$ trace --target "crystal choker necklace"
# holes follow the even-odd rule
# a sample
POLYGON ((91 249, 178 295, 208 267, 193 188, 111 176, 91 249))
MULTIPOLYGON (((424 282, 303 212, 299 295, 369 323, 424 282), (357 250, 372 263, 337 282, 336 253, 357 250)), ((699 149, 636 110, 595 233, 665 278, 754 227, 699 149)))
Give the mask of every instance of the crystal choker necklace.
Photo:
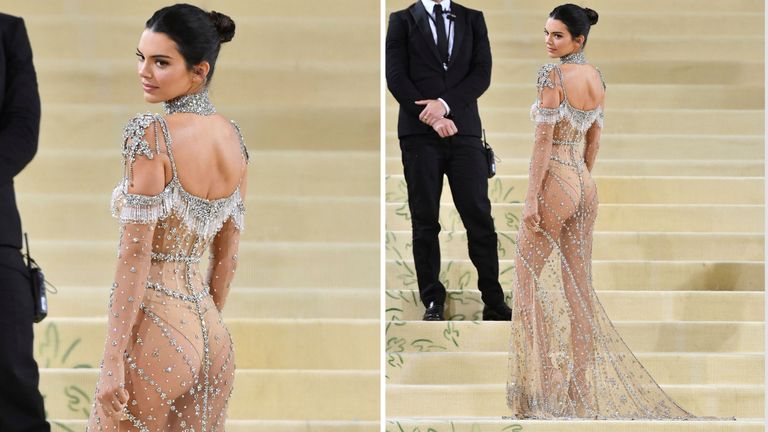
POLYGON ((560 58, 561 64, 586 64, 587 62, 583 53, 584 52, 575 52, 560 58))
POLYGON ((163 102, 164 112, 169 115, 176 113, 192 113, 205 116, 215 114, 216 110, 209 98, 207 88, 199 92, 180 96, 176 98, 163 102))

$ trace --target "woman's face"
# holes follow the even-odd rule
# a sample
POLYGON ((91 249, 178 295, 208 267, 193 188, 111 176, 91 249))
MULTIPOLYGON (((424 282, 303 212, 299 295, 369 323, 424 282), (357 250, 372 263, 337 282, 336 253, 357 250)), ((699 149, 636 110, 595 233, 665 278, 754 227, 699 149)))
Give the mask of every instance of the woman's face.
POLYGON ((545 44, 549 58, 559 58, 579 51, 585 37, 580 36, 575 39, 572 37, 566 26, 562 21, 549 18, 546 23, 544 32, 545 36, 545 44))
POLYGON ((202 86, 204 74, 196 73, 195 68, 189 70, 184 59, 178 50, 175 42, 165 34, 146 30, 141 35, 137 49, 137 66, 145 101, 155 103, 166 101, 182 95, 196 92, 202 86))

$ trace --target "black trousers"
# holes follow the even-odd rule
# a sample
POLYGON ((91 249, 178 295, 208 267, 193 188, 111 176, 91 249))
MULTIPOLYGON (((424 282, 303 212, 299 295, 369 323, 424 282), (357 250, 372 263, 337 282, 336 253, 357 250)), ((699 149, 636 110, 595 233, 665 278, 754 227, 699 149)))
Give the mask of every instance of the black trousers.
POLYGON ((504 302, 503 292, 498 281, 499 268, 497 246, 497 236, 491 214, 491 205, 488 196, 488 170, 481 138, 466 136, 455 136, 443 139, 435 135, 415 135, 401 138, 400 143, 412 223, 413 243, 413 252, 421 300, 426 305, 433 301, 439 304, 445 303, 446 289, 439 279, 441 257, 438 236, 441 229, 438 220, 443 178, 447 177, 456 208, 467 231, 469 256, 478 273, 478 288, 485 304, 495 306, 504 302))
POLYGON ((33 356, 33 299, 20 250, 10 247, 0 246, 0 384, 0 432, 50 432, 50 426, 45 419, 43 399, 38 389, 39 379, 38 367, 33 356))

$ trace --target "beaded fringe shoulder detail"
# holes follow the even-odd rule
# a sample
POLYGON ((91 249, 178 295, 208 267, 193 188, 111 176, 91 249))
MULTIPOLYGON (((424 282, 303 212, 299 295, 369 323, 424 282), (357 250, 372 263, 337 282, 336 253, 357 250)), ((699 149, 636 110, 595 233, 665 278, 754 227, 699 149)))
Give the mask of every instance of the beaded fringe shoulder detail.
MULTIPOLYGON (((127 193, 131 177, 131 167, 137 156, 141 155, 153 159, 152 149, 145 136, 147 130, 150 126, 155 125, 155 152, 160 146, 157 124, 159 125, 165 141, 169 143, 170 137, 164 119, 159 115, 147 113, 137 115, 130 120, 124 130, 122 155, 126 170, 126 175, 113 191, 111 201, 111 214, 122 223, 131 223, 150 224, 166 218, 175 213, 190 230, 204 237, 215 235, 228 219, 232 218, 235 225, 241 232, 244 228, 245 208, 238 186, 230 196, 214 200, 208 200, 188 193, 180 183, 175 172, 175 166, 171 155, 171 162, 174 167, 174 174, 172 179, 160 194, 154 195, 144 195, 127 193)), ((248 157, 241 131, 236 124, 232 122, 239 136, 241 148, 247 163, 248 157)))
POLYGON ((238 187, 230 197, 214 200, 207 200, 188 193, 182 188, 177 179, 173 179, 160 194, 152 196, 127 193, 127 178, 120 183, 116 186, 112 194, 111 207, 112 216, 118 219, 120 223, 128 223, 151 224, 175 214, 192 231, 203 237, 210 237, 217 233, 228 219, 232 218, 235 225, 240 231, 244 231, 245 208, 238 187))
MULTIPOLYGON (((599 128, 604 126, 604 114, 602 108, 598 107, 590 111, 580 110, 572 107, 565 97, 558 107, 554 108, 541 107, 541 100, 539 99, 532 105, 530 116, 531 120, 538 123, 554 124, 563 119, 568 120, 571 125, 580 132, 585 133, 597 120, 599 128)), ((540 92, 545 88, 556 89, 556 84, 552 77, 552 72, 556 70, 560 73, 555 64, 546 64, 541 67, 537 73, 537 80, 536 85, 540 92)), ((600 77, 602 85, 605 88, 602 72, 596 68, 600 77)))

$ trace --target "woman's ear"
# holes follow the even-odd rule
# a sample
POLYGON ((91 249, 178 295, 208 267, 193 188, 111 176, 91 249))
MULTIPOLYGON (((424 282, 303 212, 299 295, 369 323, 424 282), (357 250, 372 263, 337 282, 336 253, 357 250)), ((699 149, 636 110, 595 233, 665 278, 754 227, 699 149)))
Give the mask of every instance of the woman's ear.
POLYGON ((202 81, 206 81, 210 69, 210 65, 207 61, 203 61, 193 67, 193 72, 197 78, 198 78, 202 81))

